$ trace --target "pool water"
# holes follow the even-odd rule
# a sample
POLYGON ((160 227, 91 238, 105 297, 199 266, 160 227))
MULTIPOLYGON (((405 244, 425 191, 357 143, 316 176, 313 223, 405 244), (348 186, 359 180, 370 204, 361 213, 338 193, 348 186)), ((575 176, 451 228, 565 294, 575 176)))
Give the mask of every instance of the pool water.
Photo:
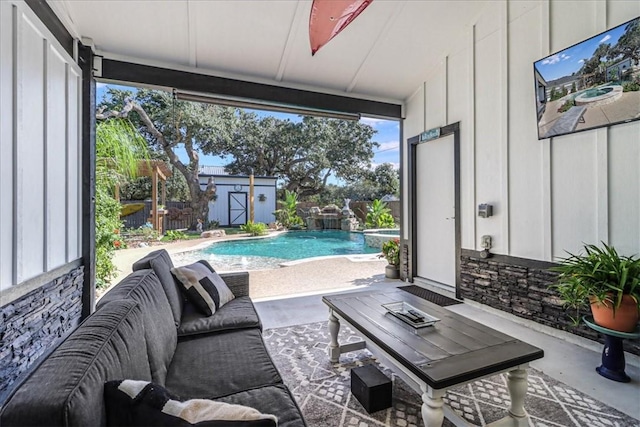
POLYGON ((367 254, 379 253, 380 249, 372 248, 365 245, 363 234, 340 231, 291 231, 274 237, 254 239, 235 240, 215 243, 204 249, 176 255, 176 265, 186 264, 201 259, 207 259, 216 270, 226 271, 237 270, 251 270, 271 268, 275 268, 283 262, 321 256, 367 254))
POLYGON ((585 91, 581 94, 582 97, 587 98, 591 98, 603 95, 608 93, 612 91, 614 89, 611 87, 601 87, 599 88, 589 89, 585 91))

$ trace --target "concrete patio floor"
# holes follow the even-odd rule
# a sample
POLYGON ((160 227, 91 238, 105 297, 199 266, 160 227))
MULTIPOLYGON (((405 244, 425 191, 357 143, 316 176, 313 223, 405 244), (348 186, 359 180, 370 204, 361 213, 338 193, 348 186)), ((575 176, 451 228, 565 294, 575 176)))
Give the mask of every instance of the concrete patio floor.
MULTIPOLYGON (((637 356, 626 353, 627 366, 626 371, 633 381, 629 383, 619 383, 603 378, 595 372, 595 367, 600 364, 602 345, 565 332, 559 331, 469 302, 447 307, 448 309, 541 348, 545 351, 545 358, 531 362, 531 366, 560 381, 640 421, 640 360, 637 356)), ((284 327, 327 320, 328 310, 321 300, 322 296, 329 292, 320 292, 309 295, 256 299, 255 303, 265 329, 284 327)), ((389 281, 382 279, 367 284, 363 282, 359 283, 358 289, 347 289, 339 292, 350 292, 367 289, 383 291, 388 288, 406 285, 398 280, 389 281)), ((321 275, 314 280, 322 282, 321 275)))

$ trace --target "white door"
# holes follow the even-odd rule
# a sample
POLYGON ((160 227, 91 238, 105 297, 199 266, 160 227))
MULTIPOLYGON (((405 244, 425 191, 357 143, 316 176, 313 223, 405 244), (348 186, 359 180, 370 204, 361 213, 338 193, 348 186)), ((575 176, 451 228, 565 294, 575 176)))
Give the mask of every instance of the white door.
POLYGON ((232 226, 238 225, 242 225, 246 224, 247 220, 247 193, 239 192, 229 192, 229 225, 232 226))
POLYGON ((455 200, 454 173, 454 136, 445 137, 421 143, 416 148, 416 198, 417 217, 415 235, 417 247, 416 253, 417 259, 417 276, 431 282, 448 286, 455 287, 455 200))

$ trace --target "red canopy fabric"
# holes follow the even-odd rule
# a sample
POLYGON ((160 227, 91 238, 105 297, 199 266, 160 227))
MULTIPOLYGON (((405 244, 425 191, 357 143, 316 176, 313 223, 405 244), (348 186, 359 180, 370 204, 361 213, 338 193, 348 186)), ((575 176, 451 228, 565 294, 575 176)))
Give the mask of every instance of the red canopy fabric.
POLYGON ((373 0, 313 0, 309 23, 309 32, 312 55, 350 24, 373 0))

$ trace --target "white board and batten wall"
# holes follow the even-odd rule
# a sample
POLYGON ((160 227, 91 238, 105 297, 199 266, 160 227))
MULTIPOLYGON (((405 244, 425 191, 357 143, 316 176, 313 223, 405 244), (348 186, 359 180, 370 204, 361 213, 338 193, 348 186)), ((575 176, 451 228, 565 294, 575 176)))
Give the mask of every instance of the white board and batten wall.
MULTIPOLYGON (((217 200, 209 202, 209 221, 218 221, 221 226, 239 225, 239 221, 244 224, 243 218, 249 219, 249 176, 244 176, 221 174, 210 175, 201 173, 199 177, 201 189, 205 190, 209 177, 213 177, 216 185, 217 200), (236 200, 243 200, 246 196, 246 217, 239 217, 240 211, 235 211, 230 215, 230 194, 237 194, 236 200)), ((273 213, 276 209, 276 178, 256 176, 254 180, 254 222, 261 222, 267 224, 276 221, 273 213), (265 200, 261 201, 260 194, 264 195, 265 200)), ((237 208, 237 202, 231 201, 233 209, 237 208)))
POLYGON ((19 1, 0 1, 0 260, 0 292, 69 263, 81 257, 81 70, 72 57, 67 53, 26 4, 19 1))
MULTIPOLYGON (((591 1, 492 1, 458 39, 455 48, 445 54, 438 68, 425 71, 424 82, 405 103, 404 136, 411 137, 429 129, 460 121, 461 130, 461 247, 480 251, 481 236, 490 235, 493 239, 492 252, 523 258, 551 261, 567 255, 565 251, 578 252, 584 242, 597 244, 601 241, 614 245, 621 253, 640 254, 640 121, 543 140, 537 140, 537 130, 533 62, 636 17, 640 15, 640 2, 609 0, 591 1), (480 203, 491 203, 494 208, 494 216, 480 219, 475 212, 480 203)), ((404 224, 408 223, 407 193, 404 193, 404 224)), ((403 161, 407 164, 408 149, 405 144, 403 161)), ((404 176, 405 190, 409 178, 404 176)))

